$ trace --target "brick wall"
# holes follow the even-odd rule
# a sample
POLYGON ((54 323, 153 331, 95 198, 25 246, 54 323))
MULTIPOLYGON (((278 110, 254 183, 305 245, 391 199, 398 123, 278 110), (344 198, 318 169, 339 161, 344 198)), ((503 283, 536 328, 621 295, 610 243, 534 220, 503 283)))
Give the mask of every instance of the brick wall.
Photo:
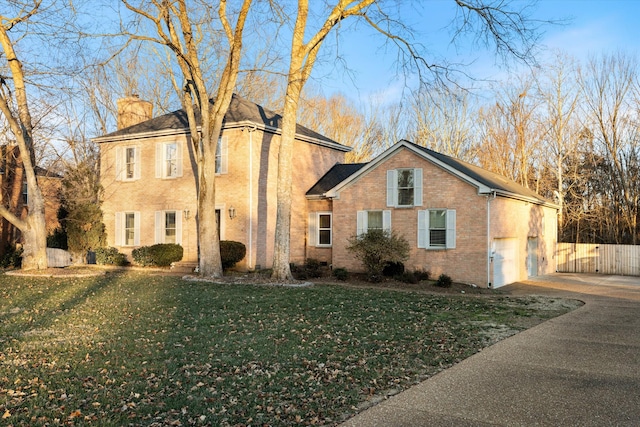
MULTIPOLYGON (((193 154, 185 136, 163 137, 130 142, 101 144, 101 181, 105 190, 103 209, 109 245, 115 247, 115 212, 128 211, 139 211, 141 215, 140 245, 144 246, 154 244, 155 210, 175 210, 183 213, 183 232, 184 260, 197 261, 196 197, 193 154), (175 179, 160 179, 155 177, 155 143, 181 141, 183 145, 183 176, 175 179), (139 145, 142 160, 141 179, 134 181, 115 181, 115 153, 117 146, 139 145), (184 214, 188 209, 189 217, 184 214)), ((228 173, 216 176, 216 208, 221 211, 221 239, 239 241, 247 245, 247 255, 237 268, 270 267, 273 259, 274 235, 276 219, 276 191, 279 136, 259 130, 229 129, 222 134, 228 140, 228 173), (228 211, 233 206, 235 217, 231 218, 228 211)), ((337 162, 344 160, 344 153, 325 147, 296 140, 294 147, 294 176, 292 182, 292 195, 291 262, 303 262, 306 255, 307 202, 304 193, 337 162)), ((121 252, 131 254, 132 247, 118 247, 121 252)))
MULTIPOLYGON (((357 210, 391 210, 391 225, 392 231, 405 237, 411 245, 410 257, 405 263, 405 268, 428 270, 434 278, 443 273, 451 276, 454 280, 478 285, 484 287, 488 286, 490 266, 488 262, 489 242, 487 234, 487 210, 488 196, 478 195, 476 187, 471 185, 407 149, 401 149, 340 191, 339 197, 333 200, 334 244, 332 254, 333 267, 343 267, 353 271, 362 271, 362 266, 346 248, 349 238, 356 235, 357 210), (456 209, 456 249, 417 249, 417 211, 426 209, 456 209), (386 171, 400 168, 423 168, 423 205, 419 207, 397 208, 386 207, 386 171)), ((527 237, 538 237, 538 274, 545 274, 555 271, 554 255, 556 234, 556 210, 512 199, 499 197, 490 201, 491 223, 490 239, 508 237, 518 237, 522 263, 519 264, 520 278, 526 279, 527 237)))

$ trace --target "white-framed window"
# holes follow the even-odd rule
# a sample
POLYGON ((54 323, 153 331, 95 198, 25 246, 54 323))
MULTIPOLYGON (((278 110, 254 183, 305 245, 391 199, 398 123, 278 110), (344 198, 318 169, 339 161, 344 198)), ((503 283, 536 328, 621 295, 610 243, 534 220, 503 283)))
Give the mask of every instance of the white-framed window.
POLYGON ((422 210, 418 211, 418 248, 433 249, 454 249, 456 246, 456 211, 449 209, 430 209, 428 210, 422 210))
POLYGON ((121 181, 130 181, 140 179, 141 164, 140 153, 140 146, 121 146, 116 148, 116 180, 121 181))
POLYGON ((155 211, 155 243, 169 243, 182 244, 182 211, 172 210, 167 210, 163 211, 155 211))
POLYGON ((357 235, 365 234, 370 230, 378 230, 391 231, 391 210, 364 210, 357 212, 357 235))
POLYGON ((140 213, 131 211, 132 212, 116 212, 115 217, 115 242, 116 246, 140 246, 140 213))
POLYGON ((215 171, 216 174, 224 174, 228 173, 228 137, 220 137, 217 144, 216 148, 215 171))
POLYGON ((165 179, 176 178, 182 176, 182 144, 178 142, 164 142, 156 144, 156 178, 161 178, 165 179))
POLYGON ((405 207, 422 206, 422 168, 402 168, 387 171, 387 206, 392 207, 405 207))
POLYGON ((25 180, 22 185, 22 201, 24 205, 27 205, 28 203, 28 186, 26 180, 25 180))
POLYGON ((309 246, 328 247, 332 246, 332 212, 313 212, 309 214, 309 246))

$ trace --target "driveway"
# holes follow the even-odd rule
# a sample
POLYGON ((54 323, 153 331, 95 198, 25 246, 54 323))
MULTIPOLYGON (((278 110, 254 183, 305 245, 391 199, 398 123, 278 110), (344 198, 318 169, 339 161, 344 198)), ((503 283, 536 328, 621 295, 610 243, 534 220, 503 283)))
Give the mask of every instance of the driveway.
POLYGON ((347 421, 344 426, 563 426, 640 426, 640 278, 632 277, 568 274, 555 274, 499 288, 510 295, 544 295, 579 299, 585 302, 584 306, 500 342, 408 390, 393 397, 347 421))

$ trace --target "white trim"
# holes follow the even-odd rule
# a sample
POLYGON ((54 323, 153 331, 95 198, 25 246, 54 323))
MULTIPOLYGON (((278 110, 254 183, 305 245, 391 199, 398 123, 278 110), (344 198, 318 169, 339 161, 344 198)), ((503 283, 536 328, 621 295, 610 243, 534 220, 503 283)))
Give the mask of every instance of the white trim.
POLYGON ((216 148, 216 161, 218 161, 218 147, 220 151, 220 155, 219 157, 220 161, 219 166, 217 162, 215 164, 215 171, 216 175, 228 174, 228 158, 229 160, 228 136, 221 136, 218 140, 216 148))
MULTIPOLYGON (((187 127, 180 129, 169 129, 157 131, 142 132, 135 134, 123 134, 111 136, 107 135, 90 139, 93 143, 105 143, 129 141, 140 139, 147 139, 167 136, 184 135, 190 135, 190 131, 187 127)), ((225 123, 223 130, 242 128, 249 126, 253 128, 278 135, 282 133, 281 129, 273 127, 247 120, 233 123, 225 123)), ((306 136, 296 133, 296 140, 330 148, 338 151, 349 152, 353 149, 333 141, 328 141, 306 136)), ((198 126, 198 130, 202 128, 198 126)))
POLYGON ((332 247, 333 239, 333 217, 332 212, 328 211, 321 212, 315 212, 315 247, 332 247), (320 228, 320 215, 328 215, 330 219, 330 225, 328 228, 330 235, 330 241, 328 244, 324 244, 320 243, 320 231, 327 230, 327 228, 320 228))
POLYGON ((418 223, 417 226, 417 248, 431 250, 456 249, 456 211, 452 209, 427 209, 418 211, 417 218, 418 223), (430 240, 430 211, 445 211, 445 242, 444 246, 432 246, 430 240))
POLYGON ((405 140, 401 140, 389 148, 384 152, 344 180, 331 189, 324 193, 325 198, 334 198, 339 199, 339 194, 341 190, 355 182, 361 177, 394 155, 400 149, 405 148, 417 155, 441 168, 478 189, 478 195, 487 195, 496 194, 506 197, 529 202, 539 205, 558 209, 558 206, 547 201, 495 188, 491 188, 472 178, 466 174, 446 164, 424 151, 419 149, 409 142, 405 140))

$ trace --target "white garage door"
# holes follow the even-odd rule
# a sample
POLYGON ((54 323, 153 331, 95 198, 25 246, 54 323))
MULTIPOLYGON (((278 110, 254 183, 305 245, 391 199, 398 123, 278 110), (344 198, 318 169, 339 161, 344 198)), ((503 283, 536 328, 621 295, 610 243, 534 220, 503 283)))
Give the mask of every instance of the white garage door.
POLYGON ((518 240, 515 238, 503 238, 501 239, 494 239, 493 264, 493 281, 492 286, 496 288, 515 282, 519 279, 518 274, 518 240))

